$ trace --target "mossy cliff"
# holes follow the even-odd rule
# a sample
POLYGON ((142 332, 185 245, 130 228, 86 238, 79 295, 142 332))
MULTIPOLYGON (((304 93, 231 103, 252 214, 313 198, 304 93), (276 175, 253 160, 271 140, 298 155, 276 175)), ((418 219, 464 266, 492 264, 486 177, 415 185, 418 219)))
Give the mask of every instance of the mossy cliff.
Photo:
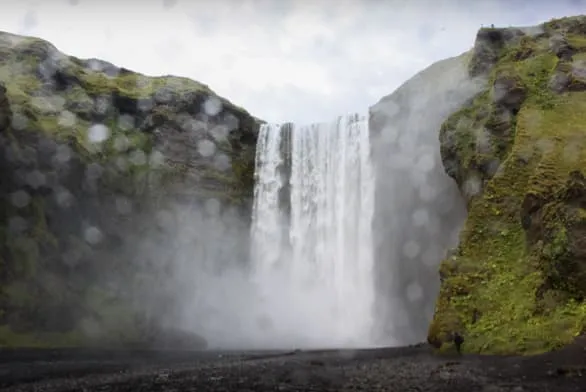
POLYGON ((487 75, 489 80, 487 88, 445 122, 440 131, 441 153, 446 172, 456 180, 468 203, 468 216, 457 247, 440 266, 441 288, 433 320, 428 332, 428 341, 437 347, 450 348, 454 332, 464 336, 463 351, 487 353, 535 353, 549 350, 568 344, 586 328, 586 17, 582 16, 549 21, 541 26, 526 29, 506 28, 484 28, 479 32, 469 65, 470 76, 487 75))
MULTIPOLYGON (((180 77, 148 77, 96 59, 84 60, 65 55, 43 39, 0 33, 0 345, 65 345, 85 343, 88 330, 99 330, 113 340, 137 340, 144 331, 144 319, 135 290, 139 273, 153 276, 165 272, 165 260, 153 260, 154 266, 136 258, 135 246, 149 233, 156 232, 153 215, 169 205, 190 207, 195 203, 213 202, 223 208, 232 208, 247 216, 253 190, 254 150, 259 121, 227 100, 218 96, 205 85, 180 77)), ((151 283, 150 292, 156 292, 158 286, 151 283)), ((160 309, 173 306, 166 302, 160 309)))

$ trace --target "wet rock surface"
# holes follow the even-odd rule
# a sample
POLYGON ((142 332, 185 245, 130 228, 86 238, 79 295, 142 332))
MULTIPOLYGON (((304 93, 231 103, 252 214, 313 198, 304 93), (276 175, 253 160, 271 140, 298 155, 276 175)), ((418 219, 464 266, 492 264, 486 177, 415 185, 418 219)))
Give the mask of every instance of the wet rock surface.
POLYGON ((562 351, 534 357, 502 357, 445 355, 440 357, 432 355, 427 346, 362 350, 244 352, 107 351, 68 350, 54 351, 22 350, 0 351, 0 391, 127 391, 131 390, 154 391, 400 391, 490 392, 557 391, 583 391, 586 386, 586 360, 583 344, 577 344, 562 351))
POLYGON ((213 258, 222 267, 233 254, 246 254, 246 238, 253 188, 254 153, 259 120, 199 82, 175 76, 148 77, 97 59, 85 60, 66 55, 45 40, 0 32, 0 257, 0 346, 74 346, 98 340, 161 348, 200 348, 198 339, 162 327, 179 313, 180 290, 190 291, 194 285, 188 274, 177 272, 184 261, 179 256, 189 255, 195 259, 213 258), (153 338, 151 329, 162 328, 153 338))

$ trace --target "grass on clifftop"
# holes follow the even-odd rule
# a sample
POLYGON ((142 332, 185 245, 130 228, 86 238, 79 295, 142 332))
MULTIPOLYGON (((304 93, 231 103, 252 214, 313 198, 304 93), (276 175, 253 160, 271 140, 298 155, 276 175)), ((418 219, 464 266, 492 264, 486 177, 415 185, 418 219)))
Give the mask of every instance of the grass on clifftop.
MULTIPOLYGON (((513 126, 505 153, 498 157, 500 165, 494 176, 485 179, 481 193, 470 196, 468 217, 460 239, 460 245, 454 255, 442 262, 440 273, 443 279, 434 318, 429 331, 429 340, 441 344, 442 349, 451 349, 450 334, 458 332, 464 335, 463 351, 496 354, 539 353, 563 346, 583 332, 586 326, 586 303, 571 275, 579 272, 569 251, 573 233, 586 223, 584 206, 569 200, 567 190, 571 172, 586 170, 586 92, 575 92, 556 95, 548 89, 547 84, 558 62, 559 58, 543 49, 547 46, 535 39, 523 44, 531 46, 532 56, 517 62, 510 53, 505 53, 493 71, 493 81, 497 74, 513 75, 527 92, 527 97, 512 122, 513 126), (523 227, 523 204, 529 196, 534 196, 542 202, 529 227, 523 227)), ((472 127, 463 127, 459 132, 460 163, 465 168, 461 186, 476 170, 469 165, 479 158, 472 127)), ((491 98, 488 90, 470 107, 455 114, 448 122, 454 124, 462 120, 471 125, 481 117, 480 111, 491 111, 491 98)), ((511 50, 526 50, 518 46, 511 50)), ((496 156, 493 149, 489 155, 496 156)))

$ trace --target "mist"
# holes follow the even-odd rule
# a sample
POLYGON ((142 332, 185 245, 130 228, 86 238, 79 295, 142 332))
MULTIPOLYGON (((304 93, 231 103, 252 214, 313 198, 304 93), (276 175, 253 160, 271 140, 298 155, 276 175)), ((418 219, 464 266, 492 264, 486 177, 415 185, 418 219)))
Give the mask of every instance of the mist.
POLYGON ((373 224, 376 261, 377 318, 376 337, 381 344, 396 342, 403 344, 419 343, 425 340, 439 290, 439 264, 450 248, 457 246, 459 233, 466 217, 466 204, 455 182, 445 173, 440 154, 439 130, 447 117, 482 90, 486 82, 483 78, 469 78, 467 69, 470 52, 438 62, 414 76, 390 95, 381 99, 370 111, 370 123, 375 171, 375 216, 373 224))
POLYGON ((424 341, 439 289, 439 264, 450 248, 455 247, 466 215, 465 203, 454 181, 445 174, 440 155, 439 129, 448 116, 483 88, 485 80, 468 78, 466 54, 431 65, 371 108, 369 121, 362 123, 371 140, 362 141, 362 148, 368 149, 364 158, 374 172, 347 178, 347 168, 361 166, 348 155, 340 155, 327 162, 328 156, 343 148, 332 144, 320 153, 327 139, 304 139, 295 150, 295 138, 311 129, 334 140, 346 124, 335 122, 305 126, 297 124, 266 126, 257 143, 254 198, 249 205, 239 208, 212 197, 198 201, 171 204, 156 211, 147 226, 152 226, 135 249, 137 257, 150 261, 146 282, 138 290, 137 305, 163 325, 196 333, 206 340, 210 349, 281 349, 350 348, 405 345, 424 341), (348 232, 357 226, 361 215, 371 229, 365 232, 348 232), (307 166, 292 179, 295 165, 301 171, 303 161, 307 166), (367 188, 355 194, 362 180, 367 188), (372 192, 371 203, 365 198, 365 192, 372 192), (153 275, 155 264, 161 271, 153 275))
MULTIPOLYGON (((74 330, 79 325, 86 336, 97 340, 118 334, 121 340, 132 326, 142 326, 151 342, 166 330, 177 330, 203 338, 212 349, 354 348, 415 343, 424 340, 439 287, 438 265, 448 248, 454 246, 466 212, 456 184, 445 174, 439 154, 439 128, 448 115, 479 91, 485 81, 467 78, 466 55, 436 63, 372 107, 369 121, 350 116, 314 125, 290 124, 290 135, 279 125, 270 132, 283 132, 284 140, 268 148, 260 141, 254 146, 256 120, 213 95, 175 96, 172 87, 160 88, 153 97, 117 108, 111 96, 90 97, 79 93, 72 106, 55 92, 56 68, 63 72, 73 63, 46 43, 41 54, 48 55, 42 64, 56 63, 41 76, 47 79, 41 93, 56 99, 34 97, 31 103, 41 113, 57 118, 58 127, 82 134, 78 140, 62 140, 31 132, 36 125, 27 119, 24 105, 11 104, 9 115, 13 139, 0 139, 6 152, 0 161, 7 178, 1 187, 10 200, 10 241, 27 247, 35 226, 46 225, 61 244, 54 250, 46 237, 36 238, 45 259, 59 262, 41 262, 44 270, 32 279, 24 273, 11 283, 13 301, 20 301, 17 289, 36 284, 49 296, 43 310, 52 322, 74 330), (171 100, 178 108, 172 120, 153 128, 152 105, 168 105, 171 100), (156 179, 156 168, 164 161, 185 168, 182 177, 166 183, 156 179), (256 149, 256 175, 236 184, 246 194, 234 194, 234 166, 253 163, 256 149), (141 135, 152 131, 153 146, 142 139, 129 143, 129 137, 141 135), (90 114, 76 115, 77 104, 83 97, 90 114), (45 211, 40 220, 36 208, 40 205, 45 211), (72 307, 64 312, 63 297, 72 307), (258 165, 260 159, 269 162, 269 166, 258 165), (127 134, 135 127, 143 132, 127 134)), ((14 305, 17 316, 29 323, 35 303, 29 307, 14 305)), ((186 80, 177 80, 178 85, 187 86, 186 80)), ((11 71, 25 72, 16 66, 11 71)))
POLYGON ((263 126, 257 145, 255 197, 251 206, 237 208, 214 198, 183 204, 172 203, 158 210, 147 224, 153 228, 145 233, 136 247, 136 256, 145 264, 145 282, 136 289, 136 306, 141 307, 163 327, 177 328, 201 335, 212 349, 291 349, 372 347, 373 306, 374 302, 371 230, 373 190, 367 122, 350 117, 312 126, 263 126))

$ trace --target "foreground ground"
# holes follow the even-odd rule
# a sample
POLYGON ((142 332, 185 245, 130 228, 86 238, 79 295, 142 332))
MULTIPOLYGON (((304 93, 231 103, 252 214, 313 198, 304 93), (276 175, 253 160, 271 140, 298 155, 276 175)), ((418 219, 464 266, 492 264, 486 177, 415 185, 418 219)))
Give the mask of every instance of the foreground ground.
POLYGON ((447 355, 443 356, 432 355, 426 346, 369 350, 271 352, 160 352, 146 351, 120 352, 100 350, 34 350, 30 349, 0 350, 0 391, 232 391, 411 391, 482 392, 527 391, 586 391, 586 345, 582 340, 562 351, 534 357, 492 357, 447 355))

